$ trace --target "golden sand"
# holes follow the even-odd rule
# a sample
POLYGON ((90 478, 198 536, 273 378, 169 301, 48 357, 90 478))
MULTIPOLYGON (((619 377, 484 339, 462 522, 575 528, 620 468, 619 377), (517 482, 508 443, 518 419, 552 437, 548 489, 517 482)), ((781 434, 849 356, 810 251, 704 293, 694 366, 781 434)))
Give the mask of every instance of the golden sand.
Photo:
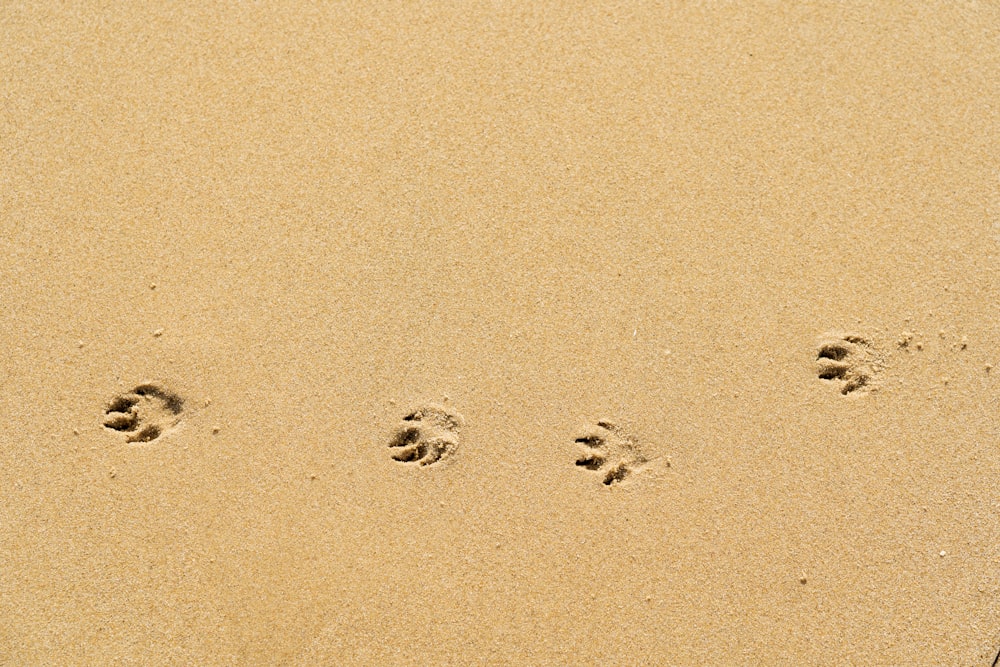
POLYGON ((0 657, 4 665, 988 665, 1000 649, 1000 299, 1000 12, 993 2, 939 3, 744 3, 662 6, 608 3, 214 4, 5 3, 0 18, 0 657))

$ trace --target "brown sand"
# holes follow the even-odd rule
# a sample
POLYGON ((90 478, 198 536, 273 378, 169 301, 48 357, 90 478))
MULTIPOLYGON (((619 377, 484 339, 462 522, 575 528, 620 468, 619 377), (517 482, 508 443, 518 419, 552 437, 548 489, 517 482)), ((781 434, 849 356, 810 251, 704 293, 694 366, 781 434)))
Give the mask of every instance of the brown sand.
POLYGON ((1000 370, 1000 262, 1000 11, 994 2, 641 7, 606 3, 437 3, 379 10, 367 3, 98 9, 95 3, 5 3, 0 20, 0 485, 0 662, 4 665, 466 665, 984 665, 1000 650, 1000 370), (602 483, 621 460, 625 477, 602 483), (605 461, 586 447, 604 441, 605 461))

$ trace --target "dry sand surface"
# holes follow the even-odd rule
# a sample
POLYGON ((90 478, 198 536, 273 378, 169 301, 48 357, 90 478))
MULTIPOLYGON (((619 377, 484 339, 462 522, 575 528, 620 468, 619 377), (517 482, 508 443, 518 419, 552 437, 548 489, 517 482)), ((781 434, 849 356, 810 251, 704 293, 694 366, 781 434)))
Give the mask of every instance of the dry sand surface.
POLYGON ((2 2, 0 15, 0 665, 991 665, 1000 645, 1000 368, 1000 295, 1000 6, 993 2, 616 4, 612 3, 232 4, 2 2))

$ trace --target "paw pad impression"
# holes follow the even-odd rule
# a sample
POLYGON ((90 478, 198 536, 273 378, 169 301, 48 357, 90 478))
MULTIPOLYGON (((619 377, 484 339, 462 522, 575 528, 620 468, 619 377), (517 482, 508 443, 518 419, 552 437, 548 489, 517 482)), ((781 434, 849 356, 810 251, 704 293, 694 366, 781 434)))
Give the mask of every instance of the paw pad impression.
POLYGON ((641 451, 636 439, 619 426, 607 420, 600 420, 595 426, 589 427, 585 433, 575 439, 576 443, 583 448, 575 464, 584 469, 601 473, 603 485, 609 486, 620 483, 639 469, 648 459, 641 451))
POLYGON ((395 430, 388 445, 393 459, 402 463, 411 463, 423 466, 433 465, 450 457, 457 451, 459 443, 459 433, 464 423, 462 416, 439 405, 431 404, 422 407, 403 417, 400 424, 395 430))
POLYGON ((852 334, 837 334, 832 333, 821 337, 816 356, 818 379, 840 383, 840 394, 845 395, 858 391, 869 391, 874 388, 876 377, 881 369, 880 357, 875 347, 865 338, 852 334))
POLYGON ((156 384, 146 383, 113 398, 106 408, 103 424, 106 428, 124 433, 128 443, 146 443, 155 440, 180 421, 180 416, 183 411, 184 401, 180 396, 156 384))

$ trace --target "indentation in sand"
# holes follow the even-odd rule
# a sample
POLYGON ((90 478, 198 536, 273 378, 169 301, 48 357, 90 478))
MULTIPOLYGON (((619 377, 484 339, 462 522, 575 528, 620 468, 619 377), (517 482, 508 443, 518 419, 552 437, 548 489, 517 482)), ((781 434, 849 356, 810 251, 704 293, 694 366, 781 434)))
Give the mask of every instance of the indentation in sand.
POLYGON ((106 428, 124 433, 127 443, 145 443, 154 441, 179 423, 185 401, 177 394, 155 383, 144 383, 125 393, 115 396, 106 407, 103 424, 106 428))
POLYGON ((582 451, 575 464, 580 468, 601 473, 603 484, 607 486, 618 484, 636 472, 648 461, 648 457, 643 453, 636 438, 619 426, 608 420, 601 420, 589 427, 574 441, 582 447, 582 451))
POLYGON ((883 366, 880 353, 870 341, 856 334, 831 332, 821 336, 818 346, 816 359, 817 365, 817 375, 820 380, 835 382, 839 384, 840 393, 845 396, 857 392, 868 392, 876 388, 876 380, 883 366))
POLYGON ((406 415, 394 432, 388 445, 393 459, 402 463, 412 463, 422 466, 437 464, 455 454, 459 445, 459 433, 464 423, 462 416, 440 405, 428 404, 406 415))

